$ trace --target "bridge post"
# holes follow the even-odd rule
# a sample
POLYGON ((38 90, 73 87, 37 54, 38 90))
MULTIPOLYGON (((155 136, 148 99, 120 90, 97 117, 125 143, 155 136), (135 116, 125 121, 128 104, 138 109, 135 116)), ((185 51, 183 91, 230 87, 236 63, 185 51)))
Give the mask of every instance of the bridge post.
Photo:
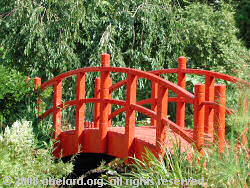
MULTIPOLYGON (((208 105, 206 105, 205 108, 205 132, 209 134, 212 138, 213 134, 213 127, 214 119, 213 121, 214 115, 214 108, 208 105)), ((214 89, 215 77, 211 76, 206 76, 205 79, 205 100, 207 101, 214 102, 214 89)))
MULTIPOLYGON (((157 112, 157 106, 158 90, 158 83, 152 81, 151 92, 151 100, 152 98, 151 106, 151 110, 155 112, 157 112)), ((156 120, 153 118, 151 118, 151 126, 156 126, 156 120)))
MULTIPOLYGON (((35 77, 34 80, 35 90, 37 91, 41 86, 41 78, 37 77, 35 77)), ((40 107, 41 103, 41 99, 38 99, 37 102, 37 107, 36 105, 38 116, 39 118, 40 116, 40 111, 41 111, 40 107)))
POLYGON ((167 125, 164 124, 162 120, 162 118, 166 118, 167 117, 168 109, 168 89, 164 87, 163 87, 158 84, 158 90, 157 107, 157 117, 156 134, 156 143, 157 151, 160 152, 162 151, 162 145, 165 140, 167 132, 167 125))
MULTIPOLYGON (((76 112, 75 117, 76 135, 76 147, 75 145, 74 151, 77 153, 80 146, 81 138, 84 129, 85 111, 85 102, 84 104, 82 100, 85 98, 85 73, 79 73, 77 74, 76 89, 76 112)), ((81 146, 81 151, 83 151, 83 146, 81 146)))
MULTIPOLYGON (((101 80, 100 101, 101 99, 100 108, 101 113, 100 118, 100 125, 99 129, 100 139, 100 152, 102 153, 106 153, 107 151, 107 131, 108 125, 109 119, 108 121, 109 115, 109 104, 105 103, 104 102, 105 99, 109 99, 110 94, 109 93, 110 74, 109 71, 105 71, 101 69, 101 80)), ((101 55, 101 66, 102 68, 111 66, 110 65, 110 55, 105 53, 101 55)))
MULTIPOLYGON (((100 122, 100 101, 99 103, 95 103, 95 107, 94 118, 94 126, 95 128, 99 128, 100 122)), ((95 98, 101 99, 100 98, 100 94, 101 82, 99 77, 95 78, 95 98)))
POLYGON ((195 96, 194 107, 193 132, 193 138, 196 144, 197 148, 201 153, 201 154, 203 153, 201 149, 204 144, 204 114, 205 110, 204 106, 206 106, 201 104, 205 101, 205 85, 200 83, 199 83, 195 85, 195 96))
MULTIPOLYGON (((125 146, 127 151, 128 156, 132 156, 134 152, 133 149, 133 145, 135 130, 135 109, 131 108, 131 104, 136 104, 136 96, 137 80, 137 76, 128 73, 127 78, 126 100, 126 109, 125 128, 125 133, 127 146, 125 146)), ((128 160, 127 161, 128 163, 128 160)))
POLYGON ((215 128, 214 141, 215 143, 218 142, 218 151, 221 152, 219 153, 224 152, 225 140, 225 117, 226 111, 225 107, 226 103, 226 86, 221 84, 217 84, 219 85, 215 85, 215 101, 217 104, 216 106, 215 104, 214 119, 214 124, 215 128))
POLYGON ((53 134, 53 138, 56 141, 54 146, 55 148, 54 152, 53 152, 55 157, 58 158, 60 157, 60 150, 61 150, 59 141, 60 142, 61 124, 61 109, 58 107, 57 106, 62 104, 62 80, 58 80, 54 85, 53 103, 53 127, 54 131, 53 134))
MULTIPOLYGON (((185 127, 185 103, 183 101, 183 97, 182 97, 179 95, 177 95, 177 107, 176 120, 176 124, 180 126, 181 127, 185 127)), ((178 73, 177 77, 178 81, 178 86, 182 87, 184 90, 186 87, 186 74, 181 71, 186 69, 186 63, 187 59, 184 57, 182 56, 178 58, 178 73)))

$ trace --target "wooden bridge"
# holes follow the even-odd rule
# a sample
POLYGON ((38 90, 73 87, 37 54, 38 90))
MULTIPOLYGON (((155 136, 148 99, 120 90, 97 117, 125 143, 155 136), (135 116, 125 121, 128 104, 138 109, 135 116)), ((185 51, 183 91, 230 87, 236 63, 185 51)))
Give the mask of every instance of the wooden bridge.
MULTIPOLYGON (((181 143, 182 150, 191 150, 194 145, 202 153, 202 148, 206 143, 211 142, 218 144, 220 153, 224 151, 225 139, 225 115, 233 112, 225 107, 226 101, 226 86, 221 84, 215 85, 215 79, 220 79, 232 82, 236 82, 249 83, 234 77, 210 71, 193 69, 186 69, 186 58, 182 57, 178 58, 178 68, 152 71, 148 72, 128 68, 110 67, 110 54, 102 54, 101 59, 101 67, 92 67, 73 70, 62 74, 42 84, 40 78, 35 77, 35 85, 43 90, 51 86, 53 87, 53 107, 39 116, 43 119, 52 113, 54 132, 53 136, 56 140, 54 154, 56 158, 68 156, 79 152, 79 146, 81 153, 105 153, 116 157, 123 158, 130 156, 135 156, 140 159, 146 147, 155 154, 164 154, 165 147, 172 148, 171 138, 181 143), (65 102, 65 106, 69 107, 75 104, 76 109, 75 120, 75 130, 61 131, 61 115, 63 106, 62 101, 62 83, 64 79, 75 75, 77 76, 76 85, 76 99, 65 102), (137 101, 136 95, 137 81, 140 77, 151 82, 151 98, 141 101, 137 101), (85 80, 87 74, 92 72, 99 72, 101 76, 95 79, 95 94, 94 98, 85 98, 86 83, 85 80), (186 74, 190 74, 205 75, 205 84, 199 83, 195 85, 194 95, 186 90, 186 74), (193 129, 189 129, 185 128, 185 103, 189 103, 193 105, 193 129), (151 124, 147 126, 135 127, 136 111, 146 115, 151 119, 151 124), (85 103, 94 103, 95 107, 94 118, 94 122, 88 123, 85 122, 85 103), (112 127, 111 119, 122 112, 126 112, 125 123, 125 127, 112 127), (125 84, 126 86, 126 100, 118 100, 112 98, 112 92, 125 84), (167 118, 169 102, 177 102, 176 122, 172 122, 167 118), (126 79, 113 84, 110 75, 111 72, 122 73, 126 74, 126 79), (161 78, 161 74, 176 73, 179 83, 175 84, 165 79, 161 78), (168 97, 168 90, 174 91, 177 97, 168 97), (118 105, 122 107, 117 110, 112 112, 112 105, 118 105), (150 109, 142 106, 146 104, 152 104, 150 109)), ((40 114, 40 101, 38 101, 38 110, 40 114)), ((244 133, 243 143, 247 141, 244 133)), ((247 98, 244 109, 247 110, 247 98)))

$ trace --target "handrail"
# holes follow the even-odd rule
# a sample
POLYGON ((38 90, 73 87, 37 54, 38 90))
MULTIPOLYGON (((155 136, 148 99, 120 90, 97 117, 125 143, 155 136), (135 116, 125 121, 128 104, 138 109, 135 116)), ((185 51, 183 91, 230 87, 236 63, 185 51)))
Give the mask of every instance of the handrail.
MULTIPOLYGON (((189 143, 195 143, 199 151, 204 144, 204 132, 210 135, 216 135, 211 131, 216 130, 220 136, 220 140, 219 147, 222 152, 224 143, 223 144, 225 125, 225 112, 230 113, 234 111, 225 107, 226 88, 225 85, 219 84, 215 85, 215 78, 233 82, 240 82, 249 85, 249 82, 227 75, 211 71, 195 69, 186 69, 186 58, 181 56, 178 60, 178 69, 172 69, 156 70, 147 72, 130 68, 122 67, 110 67, 110 55, 103 53, 101 67, 90 67, 73 70, 63 73, 42 84, 40 77, 35 80, 36 86, 40 86, 43 91, 50 86, 54 86, 53 107, 42 114, 39 118, 43 119, 53 112, 53 125, 55 130, 52 138, 56 138, 61 132, 61 108, 68 107, 74 105, 76 106, 76 127, 75 132, 78 142, 84 129, 83 125, 84 121, 84 115, 85 103, 95 103, 94 127, 99 129, 100 134, 98 138, 100 142, 100 151, 104 153, 107 149, 107 137, 108 129, 111 125, 111 119, 122 112, 126 112, 125 127, 125 132, 127 145, 126 149, 128 153, 134 139, 136 111, 146 115, 151 118, 151 126, 155 126, 156 132, 156 147, 159 148, 157 144, 165 142, 166 124, 170 127, 171 130, 179 135, 189 143), (77 75, 76 86, 76 99, 62 103, 62 80, 73 75, 77 75), (149 80, 152 84, 151 98, 138 101, 136 99, 137 79, 142 78, 149 80), (95 78, 95 94, 94 98, 86 98, 85 94, 86 76, 86 72, 100 72, 100 78, 95 78), (194 121, 193 138, 191 138, 189 133, 184 129, 185 125, 185 103, 189 103, 193 104, 194 110, 194 121), (186 78, 185 74, 190 74, 205 75, 205 85, 200 83, 195 85, 195 95, 186 90, 186 78), (167 118, 168 110, 168 102, 177 102, 176 124, 167 118), (116 99, 112 99, 112 92, 126 84, 126 101, 116 99), (123 73, 127 74, 127 78, 112 85, 112 79, 109 77, 111 72, 123 73), (178 84, 173 83, 159 76, 166 73, 177 73, 178 84), (111 104, 122 106, 117 110, 111 113, 111 104), (176 93, 176 97, 168 97, 168 89, 176 93), (142 105, 151 103, 151 110, 142 105), (221 118, 214 118, 214 112, 221 118), (216 99, 220 105, 213 101, 216 99)), ((38 101, 38 111, 41 110, 39 106, 40 102, 38 101)))
MULTIPOLYGON (((200 75, 208 76, 212 76, 218 79, 220 79, 234 83, 238 82, 250 85, 250 83, 244 80, 236 78, 237 77, 230 76, 225 74, 219 73, 212 71, 196 69, 182 69, 181 72, 184 73, 200 75)), ((165 74, 170 73, 178 73, 178 69, 161 69, 163 70, 159 70, 147 71, 150 73, 157 75, 165 74)), ((118 82, 114 85, 112 87, 110 90, 113 91, 126 84, 126 79, 118 82)))
POLYGON ((216 78, 231 82, 235 83, 238 82, 239 82, 250 85, 250 83, 244 80, 231 76, 225 74, 219 73, 212 71, 205 70, 193 69, 182 69, 181 72, 191 74, 201 75, 208 76, 212 76, 216 78))
MULTIPOLYGON (((167 85, 168 88, 177 94, 181 95, 182 97, 186 98, 187 102, 192 103, 193 103, 194 99, 194 95, 177 85, 169 81, 159 77, 153 74, 139 70, 129 68, 113 67, 90 67, 88 68, 83 68, 70 71, 61 74, 44 83, 41 85, 41 89, 44 90, 48 87, 54 84, 59 80, 61 80, 67 78, 67 77, 75 75, 79 73, 92 72, 108 71, 113 72, 130 73, 134 74, 138 76, 138 78, 145 78, 152 81, 157 82, 157 83, 162 85, 163 86, 167 85)), ((125 81, 123 81, 124 83, 125 85, 125 81)))
POLYGON ((44 90, 48 87, 54 84, 59 80, 61 80, 71 76, 76 75, 79 73, 90 72, 100 72, 101 68, 102 67, 88 67, 84 68, 81 68, 69 71, 61 74, 57 76, 56 76, 48 81, 44 83, 41 85, 41 89, 44 90))

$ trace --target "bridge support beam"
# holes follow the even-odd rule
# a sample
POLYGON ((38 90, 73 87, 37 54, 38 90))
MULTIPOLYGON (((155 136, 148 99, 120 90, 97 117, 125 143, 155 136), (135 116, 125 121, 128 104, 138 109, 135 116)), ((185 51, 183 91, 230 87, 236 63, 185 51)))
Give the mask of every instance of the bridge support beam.
MULTIPOLYGON (((178 100, 177 105, 176 122, 176 124, 183 128, 185 127, 185 103, 180 101, 183 101, 183 97, 182 97, 179 95, 177 95, 178 100)), ((186 61, 187 61, 185 57, 179 57, 178 60, 178 73, 177 77, 178 81, 178 86, 182 87, 184 90, 186 87, 186 77, 185 73, 182 72, 182 70, 186 69, 186 61)))
POLYGON ((54 85, 53 103, 53 126, 54 130, 53 135, 53 139, 55 139, 55 143, 54 148, 55 146, 54 155, 57 158, 61 157, 60 156, 60 151, 61 149, 60 145, 62 145, 58 142, 60 142, 61 126, 61 109, 58 107, 57 106, 62 104, 62 80, 58 80, 54 85))
POLYGON ((80 151, 83 151, 83 146, 80 146, 81 139, 84 128, 85 112, 85 104, 83 101, 83 100, 85 97, 85 73, 80 73, 77 75, 76 88, 76 102, 77 100, 76 107, 75 121, 76 131, 76 145, 74 149, 75 153, 77 153, 80 148, 80 151))
MULTIPOLYGON (((131 106, 131 104, 136 104, 136 96, 137 80, 137 76, 128 73, 127 78, 126 98, 126 108, 127 108, 126 112, 125 127, 125 131, 126 143, 127 145, 125 149, 128 151, 126 152, 128 156, 133 156, 134 153, 133 148, 135 132, 135 122, 136 118, 135 115, 136 111, 131 106)), ((127 163, 130 160, 126 160, 127 163)))
MULTIPOLYGON (((106 153, 107 151, 107 131, 109 120, 109 108, 110 110, 109 104, 105 103, 104 101, 105 99, 109 99, 110 96, 109 91, 110 79, 110 75, 109 71, 107 71, 101 70, 101 78, 100 97, 101 102, 100 105, 100 112, 101 110, 100 119, 100 123, 99 132, 100 138, 99 136, 100 142, 100 152, 102 153, 106 153)), ((101 55, 101 67, 109 67, 110 65, 110 55, 105 53, 101 55)))
POLYGON ((168 108, 168 89, 159 85, 158 86, 158 90, 157 107, 157 117, 156 134, 156 145, 157 151, 162 153, 162 149, 166 148, 164 142, 166 137, 167 131, 167 125, 164 124, 162 120, 163 118, 167 118, 168 108))
MULTIPOLYGON (((214 116, 214 108, 212 106, 206 105, 205 108, 205 133, 209 134, 212 138, 213 134, 213 130, 214 116)), ((206 76, 205 79, 205 100, 207 101, 214 102, 214 89, 215 77, 210 76, 206 76)))
POLYGON ((202 105, 202 104, 205 100, 205 85, 200 83, 199 83, 195 85, 195 92, 194 111, 194 115, 193 124, 194 122, 193 129, 193 138, 196 143, 196 146, 202 155, 203 154, 202 147, 204 144, 204 115, 205 105, 202 105))
POLYGON ((215 103, 218 105, 215 105, 214 119, 215 121, 214 125, 215 127, 214 142, 217 143, 218 141, 218 151, 221 152, 219 153, 224 152, 225 140, 225 115, 226 111, 225 107, 226 103, 226 86, 221 84, 217 84, 219 85, 215 85, 215 103))

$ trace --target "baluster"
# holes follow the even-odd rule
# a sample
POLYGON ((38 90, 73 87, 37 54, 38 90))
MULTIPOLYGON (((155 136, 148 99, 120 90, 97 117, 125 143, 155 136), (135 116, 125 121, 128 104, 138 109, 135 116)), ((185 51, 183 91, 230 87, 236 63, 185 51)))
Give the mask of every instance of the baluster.
MULTIPOLYGON (((111 104, 108 104, 109 114, 110 115, 112 111, 112 107, 111 104)), ((110 118, 108 122, 108 127, 111 127, 112 123, 112 121, 110 118)), ((112 78, 110 78, 109 83, 109 89, 112 85, 112 78)), ((112 99, 112 92, 110 91, 109 95, 109 99, 112 99)))
MULTIPOLYGON (((185 127, 185 103, 183 102, 184 98, 179 95, 177 95, 177 107, 176 120, 176 124, 180 126, 181 127, 185 127)), ((186 87, 186 74, 181 71, 186 69, 186 61, 187 61, 185 57, 179 57, 178 60, 178 73, 177 77, 178 81, 178 86, 182 87, 184 90, 186 87)))
MULTIPOLYGON (((100 122, 100 102, 96 102, 98 103, 95 103, 94 121, 94 126, 95 128, 99 128, 100 122)), ((101 81, 99 77, 98 77, 96 78, 95 79, 95 98, 100 99, 100 95, 101 81)))

